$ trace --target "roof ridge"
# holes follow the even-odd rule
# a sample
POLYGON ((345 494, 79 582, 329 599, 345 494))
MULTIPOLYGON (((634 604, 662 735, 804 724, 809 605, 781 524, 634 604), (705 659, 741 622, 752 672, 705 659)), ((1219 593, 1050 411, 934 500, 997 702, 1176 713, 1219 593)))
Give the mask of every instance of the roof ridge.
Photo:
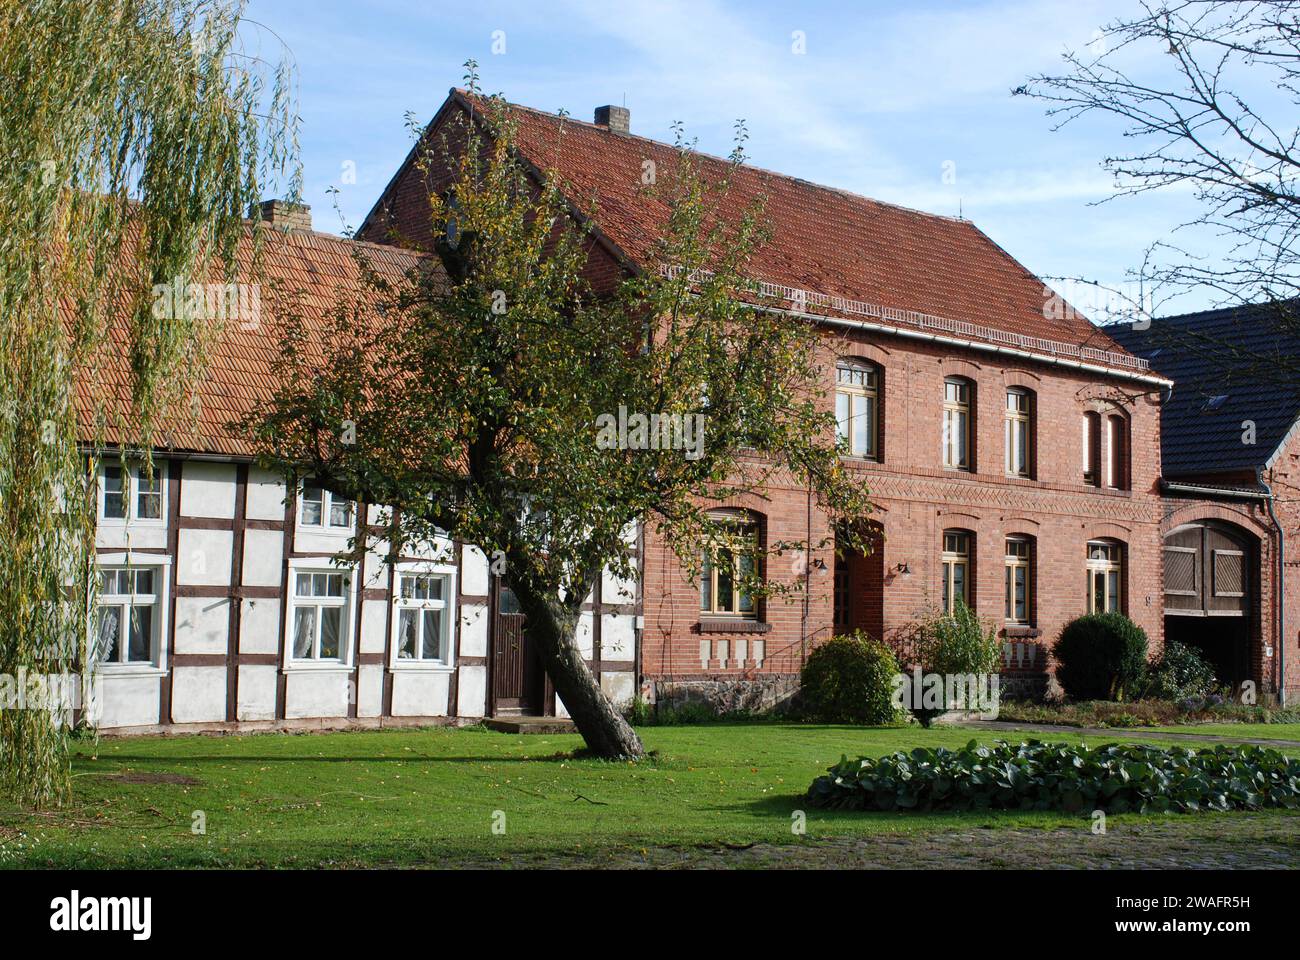
MULTIPOLYGON (((852 199, 898 210, 908 213, 974 227, 973 222, 963 217, 943 214, 880 199, 842 187, 821 183, 748 162, 743 162, 739 165, 755 173, 767 175, 820 190, 839 194, 852 199)), ((607 127, 566 114, 563 118, 559 114, 543 109, 501 99, 510 108, 521 110, 556 121, 571 122, 601 132, 609 132, 607 127)), ((678 149, 674 144, 643 135, 630 132, 616 135, 625 140, 637 140, 672 150, 678 149)), ((715 162, 728 165, 732 162, 729 158, 697 149, 690 149, 692 154, 715 162)), ((468 99, 475 96, 463 88, 453 87, 454 92, 468 99)), ((479 99, 487 99, 483 94, 477 94, 479 99)))

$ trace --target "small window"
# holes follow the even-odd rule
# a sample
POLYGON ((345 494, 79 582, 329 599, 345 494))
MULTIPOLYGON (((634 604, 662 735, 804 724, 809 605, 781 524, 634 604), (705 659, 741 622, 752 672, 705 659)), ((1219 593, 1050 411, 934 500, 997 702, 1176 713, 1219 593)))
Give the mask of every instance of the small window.
POLYGON ((100 495, 98 516, 100 520, 125 522, 136 521, 161 524, 164 520, 164 485, 163 472, 166 468, 163 463, 154 464, 152 477, 146 476, 146 471, 139 465, 106 464, 100 467, 100 495))
POLYGON ((1032 541, 1026 537, 1011 537, 1006 539, 1005 556, 1005 621, 1012 624, 1027 625, 1031 622, 1033 556, 1032 541))
POLYGON ((752 595, 745 585, 745 581, 752 581, 756 576, 758 545, 758 526, 752 522, 735 522, 733 539, 738 545, 734 547, 721 547, 714 556, 705 556, 701 576, 701 615, 757 619, 757 608, 752 595))
POLYGON ((334 569, 310 570, 295 569, 293 573, 292 656, 295 660, 312 661, 342 661, 346 659, 349 630, 349 607, 351 574, 334 569))
POLYGON ((123 565, 100 567, 95 628, 100 660, 104 665, 156 664, 161 626, 161 593, 165 589, 163 567, 123 565))
POLYGON ((1123 606, 1122 592, 1123 584, 1123 546, 1113 541, 1090 541, 1087 545, 1086 575, 1087 581, 1087 608, 1089 613, 1122 612, 1123 606))
POLYGON ((399 663, 406 664, 424 663, 445 665, 450 662, 450 627, 449 608, 450 577, 445 574, 415 572, 409 573, 403 572, 398 575, 398 591, 396 599, 396 656, 399 663))
POLYGON ((354 523, 354 505, 352 501, 338 496, 319 486, 304 483, 300 498, 299 521, 300 526, 340 531, 352 530, 354 523))
POLYGON ((971 447, 971 419, 973 386, 964 378, 945 378, 944 391, 942 444, 943 464, 946 468, 967 471, 972 470, 971 447))
POLYGON ((1006 397, 1005 440, 1005 468, 1007 475, 1029 478, 1032 474, 1033 396, 1031 391, 1019 387, 1008 389, 1006 397))
POLYGON ((839 439, 848 453, 856 457, 878 460, 879 410, 879 374, 876 368, 857 363, 843 362, 837 368, 836 409, 839 439))
POLYGON ((1101 422, 1099 413, 1089 411, 1084 414, 1083 421, 1082 471, 1085 484, 1096 486, 1101 486, 1101 422))
POLYGON ((941 559, 942 577, 942 609, 949 614, 955 612, 957 600, 970 607, 971 555, 972 535, 965 531, 953 530, 945 530, 943 536, 943 551, 941 559))

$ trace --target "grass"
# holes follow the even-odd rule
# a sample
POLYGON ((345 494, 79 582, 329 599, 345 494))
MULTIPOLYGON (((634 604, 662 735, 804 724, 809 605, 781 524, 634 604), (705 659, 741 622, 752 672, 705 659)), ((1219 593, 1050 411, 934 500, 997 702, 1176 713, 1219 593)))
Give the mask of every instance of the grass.
MULTIPOLYGON (((274 867, 440 865, 551 854, 594 856, 602 849, 718 844, 792 843, 791 820, 810 781, 843 753, 877 755, 918 746, 959 746, 977 735, 966 729, 866 728, 749 722, 641 729, 653 758, 633 765, 573 757, 579 737, 500 734, 479 728, 216 737, 134 738, 78 744, 74 765, 75 801, 65 809, 36 814, 0 806, 0 867, 274 867), (199 811, 206 822, 206 834, 191 831, 199 811)), ((807 839, 948 831, 984 827, 1087 827, 1086 819, 1053 813, 867 814, 807 809, 807 839)), ((1067 741, 1141 740, 1141 732, 1117 732, 1111 737, 1052 736, 1067 741)))
POLYGON ((1238 739, 1259 739, 1300 741, 1300 723, 1233 723, 1208 723, 1154 727, 1148 729, 1153 732, 1174 732, 1182 734, 1220 736, 1238 739))

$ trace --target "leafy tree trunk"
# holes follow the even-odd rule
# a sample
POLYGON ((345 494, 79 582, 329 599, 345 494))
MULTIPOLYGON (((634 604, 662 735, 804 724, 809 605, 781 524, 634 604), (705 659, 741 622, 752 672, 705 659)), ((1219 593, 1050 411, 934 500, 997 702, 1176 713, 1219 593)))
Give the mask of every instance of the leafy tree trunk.
POLYGON ((540 653, 545 670, 589 749, 600 757, 609 759, 636 758, 644 755, 644 746, 635 731, 604 694, 596 678, 584 660, 576 640, 579 613, 555 601, 525 579, 516 580, 507 577, 527 618, 524 627, 527 637, 540 653))

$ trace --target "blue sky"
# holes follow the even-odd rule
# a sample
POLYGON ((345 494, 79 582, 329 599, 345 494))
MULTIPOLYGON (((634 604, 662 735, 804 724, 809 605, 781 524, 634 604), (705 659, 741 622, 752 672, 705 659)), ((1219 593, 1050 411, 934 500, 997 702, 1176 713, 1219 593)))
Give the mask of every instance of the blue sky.
MULTIPOLYGON (((1062 50, 1095 42, 1097 27, 1135 7, 1129 0, 1007 0, 999 2, 741 2, 737 0, 559 0, 555 2, 418 2, 414 0, 250 0, 247 15, 283 39, 297 61, 306 191, 317 229, 340 232, 331 185, 347 223, 357 226, 408 150, 407 111, 426 122, 461 78, 465 59, 477 59, 483 88, 527 105, 589 119, 597 104, 627 103, 634 133, 670 141, 672 123, 679 120, 707 153, 729 153, 735 119, 746 120, 753 164, 937 214, 962 213, 1040 276, 1082 276, 1120 284, 1151 242, 1164 238, 1194 212, 1188 195, 1123 198, 1095 207, 1112 192, 1099 160, 1124 148, 1118 125, 1097 118, 1054 132, 1040 102, 1009 95, 1030 74, 1057 71, 1062 50), (355 183, 344 183, 348 163, 355 165, 355 183)), ((275 37, 260 30, 263 51, 274 54, 275 37)))

